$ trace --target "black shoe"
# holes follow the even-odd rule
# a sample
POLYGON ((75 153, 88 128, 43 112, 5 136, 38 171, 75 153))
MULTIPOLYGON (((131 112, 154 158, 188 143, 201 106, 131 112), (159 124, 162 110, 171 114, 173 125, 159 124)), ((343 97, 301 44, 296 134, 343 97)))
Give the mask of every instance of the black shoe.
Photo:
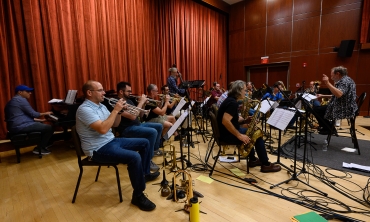
POLYGON ((181 139, 180 136, 181 135, 176 135, 174 139, 174 141, 179 141, 181 139))
POLYGON ((156 179, 160 174, 160 172, 156 171, 158 172, 151 173, 147 175, 145 175, 145 182, 148 182, 156 179))
POLYGON ((131 202, 134 205, 138 206, 139 208, 140 209, 144 211, 151 211, 155 209, 156 207, 156 205, 148 199, 144 193, 143 193, 138 196, 134 197, 133 195, 131 202))
POLYGON ((331 131, 324 129, 322 129, 318 131, 320 133, 318 134, 324 135, 328 135, 330 132, 331 131))

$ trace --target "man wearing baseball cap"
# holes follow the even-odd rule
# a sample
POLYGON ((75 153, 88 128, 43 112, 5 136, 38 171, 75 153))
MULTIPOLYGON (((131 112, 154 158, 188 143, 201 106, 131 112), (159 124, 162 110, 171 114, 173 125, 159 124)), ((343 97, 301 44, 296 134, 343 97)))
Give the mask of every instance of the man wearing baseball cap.
POLYGON ((9 133, 14 134, 36 132, 41 132, 41 140, 37 147, 32 152, 39 155, 39 148, 41 148, 41 154, 45 155, 50 153, 50 151, 46 149, 50 139, 54 132, 52 127, 50 125, 41 123, 38 119, 39 117, 52 114, 52 112, 47 112, 41 113, 37 112, 32 108, 27 99, 29 99, 31 94, 34 89, 29 87, 25 85, 18 85, 15 89, 15 96, 6 104, 5 109, 5 119, 9 133))

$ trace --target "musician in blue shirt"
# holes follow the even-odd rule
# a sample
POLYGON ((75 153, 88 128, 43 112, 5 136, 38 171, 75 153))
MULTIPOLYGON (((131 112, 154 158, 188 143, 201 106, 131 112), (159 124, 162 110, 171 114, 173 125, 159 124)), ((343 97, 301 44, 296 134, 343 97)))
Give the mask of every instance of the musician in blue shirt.
POLYGON ((283 95, 282 94, 279 90, 280 85, 281 86, 278 82, 274 84, 273 89, 271 93, 269 92, 266 93, 262 98, 262 100, 267 99, 271 100, 272 101, 281 101, 279 100, 283 99, 283 95))
POLYGON ((37 132, 41 132, 41 140, 37 147, 32 152, 39 155, 39 148, 41 148, 41 154, 45 155, 50 153, 50 151, 46 149, 50 139, 54 132, 52 127, 50 125, 41 123, 41 122, 46 120, 38 119, 42 116, 49 115, 53 112, 43 112, 45 113, 36 112, 31 106, 28 101, 32 92, 34 89, 24 85, 18 85, 15 89, 16 95, 6 104, 5 109, 5 119, 9 133, 14 134, 37 132))
POLYGON ((176 67, 172 66, 169 70, 171 74, 170 75, 167 80, 167 84, 169 88, 170 92, 171 93, 175 94, 179 94, 181 96, 185 96, 186 91, 184 90, 186 89, 179 89, 177 85, 177 77, 178 79, 181 74, 178 71, 176 67))

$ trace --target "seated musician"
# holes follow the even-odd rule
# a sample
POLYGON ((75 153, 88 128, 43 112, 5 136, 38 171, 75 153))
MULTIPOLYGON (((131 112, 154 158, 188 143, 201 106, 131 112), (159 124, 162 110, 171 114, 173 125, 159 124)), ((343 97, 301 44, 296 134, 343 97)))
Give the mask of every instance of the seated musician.
MULTIPOLYGON (((164 99, 164 102, 161 108, 157 106, 158 104, 147 103, 145 107, 146 110, 150 110, 149 116, 145 117, 144 116, 144 121, 149 122, 162 124, 163 126, 162 137, 176 121, 176 120, 174 116, 168 116, 165 114, 167 109, 170 104, 169 102, 170 96, 166 95, 164 99)), ((158 97, 158 87, 154 84, 149 84, 147 88, 148 98, 152 99, 153 102, 154 98, 158 97)), ((176 133, 175 136, 177 135, 176 133)))
MULTIPOLYGON (((308 89, 306 89, 306 93, 307 92, 312 95, 317 96, 318 89, 319 87, 319 83, 317 82, 315 83, 314 81, 310 81, 310 84, 308 89)), ((319 99, 314 99, 309 102, 314 106, 314 107, 319 106, 321 105, 319 101, 317 100, 319 99)))
POLYGON ((219 98, 217 101, 217 107, 219 108, 224 100, 228 97, 228 91, 230 90, 233 83, 233 81, 229 83, 228 86, 228 90, 223 93, 219 98))
POLYGON ((115 138, 112 132, 111 128, 118 125, 121 120, 120 115, 125 107, 122 99, 117 102, 111 113, 108 110, 101 102, 104 100, 104 90, 99 82, 89 80, 83 85, 82 89, 83 93, 86 98, 84 102, 79 107, 76 114, 76 129, 80 137, 81 142, 81 146, 85 154, 90 157, 93 161, 104 163, 109 162, 118 162, 128 165, 129 176, 133 189, 131 204, 138 206, 141 210, 150 211, 155 209, 156 205, 148 199, 144 193, 146 182, 156 179, 160 174, 159 172, 151 173, 149 168, 150 158, 152 150, 147 139, 143 138, 115 138))
MULTIPOLYGON (((265 100, 266 99, 270 101, 275 101, 279 103, 280 101, 284 99, 283 95, 280 91, 281 89, 282 91, 285 87, 280 80, 273 85, 273 87, 272 92, 268 92, 263 96, 261 100, 265 100)), ((297 114, 296 114, 289 123, 287 127, 287 128, 291 129, 295 129, 294 124, 297 119, 297 114)))
POLYGON ((207 102, 207 106, 209 107, 213 106, 211 105, 218 102, 217 101, 223 93, 220 88, 220 84, 216 83, 215 87, 214 88, 211 92, 211 96, 207 102))
POLYGON ((167 84, 169 88, 170 92, 170 93, 177 94, 181 96, 185 96, 186 94, 186 90, 184 89, 179 89, 177 85, 177 78, 179 78, 181 74, 178 71, 175 64, 169 69, 170 75, 167 79, 167 84))
MULTIPOLYGON (((222 135, 221 140, 227 142, 231 144, 249 144, 250 138, 246 135, 247 129, 240 127, 238 122, 239 118, 238 111, 238 104, 237 100, 243 100, 245 96, 247 90, 245 81, 237 80, 232 84, 231 88, 228 93, 228 97, 221 105, 218 111, 217 120, 218 126, 220 131, 220 135, 222 135)), ((281 170, 281 166, 270 163, 267 155, 263 138, 259 137, 255 144, 255 148, 259 159, 255 157, 255 152, 253 148, 248 156, 250 161, 249 164, 250 167, 261 166, 261 172, 276 172, 281 170)))
MULTIPOLYGON (((175 107, 176 103, 176 102, 171 101, 168 103, 170 103, 167 107, 166 114, 169 115, 173 112, 176 106, 175 107)), ((168 85, 163 85, 161 88, 161 89, 163 96, 167 96, 165 95, 171 96, 170 91, 168 85)), ((174 98, 178 98, 181 97, 177 94, 172 94, 174 98)))
MULTIPOLYGON (((319 133, 325 135, 329 134, 331 125, 330 121, 333 121, 341 119, 347 119, 355 117, 355 113, 358 109, 356 101, 356 85, 354 81, 348 76, 347 68, 342 66, 338 66, 331 69, 331 78, 334 82, 334 85, 330 83, 328 75, 323 74, 322 82, 326 85, 333 95, 332 95, 328 105, 314 107, 314 112, 322 118, 318 118, 320 128, 319 129, 319 133)), ((317 94, 318 98, 323 98, 325 95, 317 94)))
MULTIPOLYGON (((135 138, 145 138, 149 140, 151 149, 150 159, 152 159, 153 155, 161 155, 161 152, 159 151, 160 141, 162 133, 163 128, 161 124, 155 123, 145 122, 147 123, 141 123, 137 115, 134 115, 128 112, 122 112, 122 119, 117 129, 120 137, 135 138)), ((130 96, 132 92, 131 84, 127 82, 121 82, 117 84, 117 92, 118 98, 121 98, 129 104, 134 106, 134 103, 130 100, 130 96)), ((137 107, 142 108, 147 101, 146 95, 142 95, 139 99, 137 107)), ((150 167, 152 171, 156 171, 160 169, 152 160, 150 163, 150 167)))
POLYGON ((32 92, 34 89, 24 85, 18 85, 15 89, 15 95, 5 106, 5 120, 7 124, 7 130, 12 134, 16 134, 36 132, 41 132, 41 140, 37 147, 32 152, 39 155, 39 148, 41 148, 41 154, 43 155, 50 154, 50 152, 47 148, 54 131, 51 125, 40 123, 46 120, 44 119, 39 119, 40 117, 52 114, 52 112, 42 112, 44 113, 37 112, 32 108, 28 101, 32 92))

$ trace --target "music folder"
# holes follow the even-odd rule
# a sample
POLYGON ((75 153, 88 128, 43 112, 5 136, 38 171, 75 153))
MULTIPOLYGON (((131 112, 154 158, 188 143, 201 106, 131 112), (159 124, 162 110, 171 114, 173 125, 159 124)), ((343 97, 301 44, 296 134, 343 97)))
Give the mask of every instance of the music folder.
POLYGON ((185 99, 184 98, 183 96, 173 112, 172 113, 173 116, 177 116, 178 113, 186 103, 185 99))
POLYGON ((281 130, 285 130, 285 129, 291 120, 294 116, 296 111, 295 110, 279 108, 276 108, 267 121, 268 124, 273 126, 281 130))

